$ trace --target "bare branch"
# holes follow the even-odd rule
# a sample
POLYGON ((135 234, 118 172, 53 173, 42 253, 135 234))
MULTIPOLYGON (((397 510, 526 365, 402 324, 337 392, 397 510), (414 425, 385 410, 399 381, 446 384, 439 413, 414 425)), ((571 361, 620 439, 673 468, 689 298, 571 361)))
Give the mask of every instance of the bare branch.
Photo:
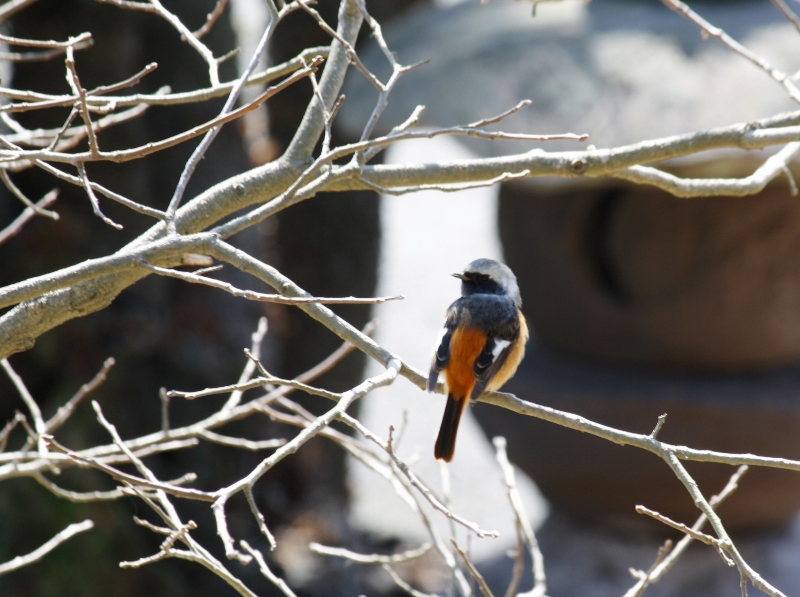
POLYGON ((269 543, 271 550, 275 550, 277 546, 276 539, 267 526, 265 518, 258 508, 255 499, 253 492, 252 487, 247 487, 245 490, 245 495, 252 514, 256 520, 260 531, 265 537, 269 543))
MULTIPOLYGON (((0 244, 2 244, 19 233, 24 226, 39 213, 54 203, 58 196, 58 189, 53 189, 44 196, 35 204, 25 208, 17 218, 2 230, 0 230, 0 244)), ((57 220, 58 215, 51 211, 55 215, 57 220)))
MULTIPOLYGON (((87 466, 101 470, 113 478, 137 487, 160 490, 178 497, 203 501, 214 501, 212 494, 197 490, 178 487, 170 484, 153 481, 122 472, 93 458, 82 456, 60 445, 50 436, 42 436, 47 446, 65 455, 80 466, 87 466)), ((124 462, 131 462, 127 457, 124 462)))
POLYGON ((206 21, 202 27, 192 34, 198 39, 199 39, 209 33, 215 23, 223 13, 228 1, 229 0, 217 0, 217 3, 213 11, 207 15, 206 21))
POLYGON ((73 523, 35 550, 24 556, 18 556, 10 561, 0 565, 0 575, 2 575, 38 561, 50 552, 75 535, 93 528, 94 524, 92 520, 86 520, 80 523, 73 523))
POLYGON ((84 503, 100 501, 117 500, 126 494, 120 489, 116 489, 108 491, 77 492, 64 489, 51 481, 41 473, 37 472, 31 476, 41 485, 56 496, 69 501, 77 503, 84 503))
POLYGON ((346 559, 354 562, 366 564, 373 564, 377 563, 386 564, 391 564, 402 563, 416 559, 428 553, 433 546, 431 543, 425 543, 419 547, 414 549, 391 555, 369 554, 361 554, 342 548, 326 546, 313 542, 309 544, 309 549, 313 552, 324 555, 346 559))
MULTIPOLYGON (((652 575, 655 571, 663 562, 670 552, 673 544, 671 540, 667 539, 662 546, 658 549, 656 559, 646 572, 630 569, 631 574, 636 578, 639 577, 639 582, 627 592, 624 597, 640 597, 651 582, 652 575)), ((686 535, 685 538, 692 540, 690 536, 686 535)))
POLYGON ((252 451, 260 451, 266 449, 278 448, 286 444, 286 439, 274 439, 255 441, 237 437, 230 437, 207 430, 203 430, 198 433, 199 437, 210 442, 231 447, 236 447, 252 451))
MULTIPOLYGON (((350 55, 347 48, 352 48, 362 23, 362 14, 355 0, 344 0, 340 3, 337 37, 332 44, 327 63, 319 83, 320 94, 323 99, 322 106, 316 96, 312 97, 295 135, 283 156, 289 163, 301 162, 311 154, 324 130, 325 122, 325 107, 329 110, 338 98, 349 65, 350 55)), ((307 9, 305 2, 299 2, 300 8, 307 9)))
MULTIPOLYGON (((137 212, 154 218, 158 220, 166 220, 166 215, 164 212, 142 205, 124 197, 94 182, 88 181, 90 187, 93 191, 98 192, 111 199, 137 212)), ((34 163, 42 169, 63 180, 84 188, 85 181, 77 176, 73 176, 58 169, 51 165, 39 160, 34 163)), ((95 122, 99 127, 100 121, 95 122)))
MULTIPOLYGON (((28 209, 32 211, 34 215, 44 216, 53 220, 59 220, 59 215, 55 212, 49 211, 33 203, 13 182, 10 178, 6 169, 0 170, 0 178, 8 190, 25 204, 28 209)), ((47 202, 52 203, 56 198, 58 191, 54 189, 40 200, 40 203, 49 197, 53 197, 47 202)))
POLYGON ((94 214, 100 218, 106 224, 120 231, 124 226, 115 222, 103 214, 100 208, 98 199, 94 192, 85 169, 85 164, 79 162, 77 166, 79 177, 82 180, 84 189, 91 202, 94 214))
POLYGON ((248 557, 235 549, 232 539, 227 529, 225 518, 225 505, 228 499, 240 491, 250 487, 277 463, 287 456, 295 452, 304 444, 335 420, 342 417, 349 406, 355 401, 375 389, 392 383, 400 372, 401 366, 400 361, 394 360, 387 364, 386 372, 366 380, 351 390, 340 395, 338 403, 330 410, 316 419, 314 423, 304 429, 293 439, 280 448, 271 456, 267 458, 249 474, 231 485, 214 492, 216 499, 212 507, 217 523, 218 533, 222 539, 227 557, 245 563, 249 561, 248 557))
POLYGON ((15 416, 5 424, 2 430, 0 430, 0 453, 5 452, 8 443, 8 439, 11 433, 25 418, 22 412, 16 411, 15 416))
POLYGON ((732 38, 723 30, 714 26, 700 16, 680 0, 661 0, 665 5, 688 19, 699 27, 705 35, 713 37, 766 72, 775 80, 782 84, 794 101, 800 102, 800 92, 787 75, 781 71, 773 67, 767 60, 751 51, 732 38))
POLYGON ((157 70, 157 63, 150 63, 133 75, 123 80, 111 85, 104 86, 100 86, 87 92, 86 102, 88 103, 89 96, 97 96, 109 93, 138 84, 146 76, 157 70))
POLYGON ((210 49, 201 42, 184 24, 176 15, 166 9, 159 0, 148 0, 155 12, 174 27, 180 34, 182 40, 186 42, 197 52, 208 65, 209 79, 212 86, 219 85, 218 63, 210 49))
MULTIPOLYGON (((626 593, 626 597, 639 596, 646 586, 659 581, 672 567, 689 546, 693 540, 690 535, 686 535, 664 559, 643 577, 639 583, 626 593), (639 585, 642 585, 640 590, 639 585)), ((748 469, 747 465, 743 465, 732 475, 725 487, 721 492, 710 499, 709 504, 716 509, 720 504, 738 488, 738 482, 748 469)), ((707 521, 707 517, 702 513, 692 527, 696 531, 700 531, 707 521)))
POLYGON ((324 304, 378 304, 388 301, 405 299, 402 295, 387 297, 363 298, 350 297, 332 298, 315 297, 305 298, 291 298, 276 294, 266 294, 253 291, 239 289, 228 283, 197 275, 192 273, 163 268, 142 262, 142 266, 158 274, 180 279, 187 282, 201 284, 226 291, 234 296, 260 302, 267 302, 281 304, 315 303, 324 304))
MULTIPOLYGON (((176 232, 175 221, 175 215, 189 181, 199 162, 219 132, 220 127, 215 127, 208 130, 204 138, 194 151, 185 165, 166 212, 167 214, 168 232, 172 233, 176 232)), ((245 70, 234 85, 219 115, 224 115, 231 112, 248 78, 254 71, 270 37, 281 16, 279 13, 275 13, 271 3, 267 3, 268 8, 272 9, 269 21, 245 70)), ((220 83, 212 76, 212 85, 216 86, 220 83)))
POLYGON ((104 362, 102 367, 91 381, 85 384, 70 398, 66 404, 59 408, 55 414, 45 424, 45 432, 51 434, 55 432, 71 415, 83 399, 93 392, 94 390, 105 382, 109 371, 115 364, 115 359, 111 357, 104 362))
POLYGON ((37 1, 38 0, 9 0, 0 7, 0 22, 5 21, 15 13, 23 9, 37 1))
POLYGON ((45 432, 46 427, 39 407, 35 400, 26 387, 23 380, 13 369, 8 359, 2 359, 0 363, 17 390, 26 406, 30 412, 34 423, 34 429, 39 449, 40 454, 44 454, 46 450, 45 444, 42 440, 42 436, 45 432))
POLYGON ((503 473, 507 494, 519 528, 531 555, 534 581, 534 587, 528 595, 532 597, 543 597, 547 592, 544 560, 532 527, 523 506, 521 497, 517 489, 514 469, 508 459, 506 448, 506 440, 502 437, 494 437, 493 442, 496 452, 496 458, 503 473))
POLYGON ((437 597, 437 596, 425 593, 415 589, 401 578, 391 566, 387 564, 383 564, 384 569, 398 586, 413 597, 437 597))
POLYGON ((785 597, 783 593, 762 578, 744 559, 730 538, 719 517, 700 491, 696 483, 688 473, 674 452, 666 451, 662 456, 678 478, 684 485, 697 506, 708 519, 718 538, 719 544, 734 562, 740 573, 747 576, 756 588, 773 597, 785 597))
MULTIPOLYGON (((154 94, 135 94, 123 96, 108 96, 98 97, 97 94, 107 92, 122 85, 122 83, 101 87, 87 92, 87 103, 92 111, 111 104, 118 107, 175 105, 200 102, 229 94, 239 79, 231 82, 222 83, 218 86, 205 88, 184 92, 168 93, 165 88, 154 94)), ((37 92, 0 87, 0 95, 18 100, 24 100, 30 103, 14 103, 0 106, 0 113, 27 111, 37 109, 70 106, 78 99, 74 96, 45 94, 37 92)), ((328 47, 311 47, 301 52, 297 57, 282 64, 270 67, 259 73, 250 76, 246 82, 246 86, 262 85, 291 74, 304 66, 315 57, 325 58, 328 54, 328 47)), ((147 73, 152 65, 148 66, 135 76, 140 76, 147 73)))
POLYGON ((800 142, 788 143, 781 151, 767 159, 752 175, 739 179, 683 179, 649 166, 632 166, 611 176, 637 183, 653 185, 678 197, 701 197, 718 195, 735 196, 745 196, 757 194, 763 190, 769 182, 787 171, 787 165, 800 155, 800 142))
POLYGON ((75 64, 73 46, 68 46, 66 52, 67 80, 73 92, 78 98, 77 106, 86 128, 91 155, 95 158, 99 155, 99 149, 86 99, 86 90, 81 86, 75 64))
POLYGON ((800 33, 800 19, 786 4, 783 0, 772 0, 773 3, 795 27, 800 33))
POLYGON ((344 415, 340 419, 370 440, 376 444, 390 456, 392 462, 402 473, 413 487, 417 489, 433 508, 441 513, 449 519, 461 525, 479 537, 489 537, 496 538, 500 534, 496 531, 482 529, 479 525, 456 514, 446 507, 403 461, 398 458, 394 452, 390 450, 388 444, 373 434, 354 418, 344 415))
POLYGON ((263 556, 260 551, 253 549, 246 541, 242 540, 241 545, 251 556, 255 558, 259 567, 259 571, 283 593, 287 597, 296 597, 284 580, 277 576, 269 569, 263 556))
POLYGON ((473 578, 474 578, 485 597, 494 597, 494 596, 485 580, 466 553, 458 544, 455 539, 451 539, 451 542, 464 562, 473 578))
MULTIPOLYGON (((645 514, 689 536, 693 539, 717 548, 721 554, 724 548, 720 540, 709 535, 695 530, 682 523, 678 523, 659 513, 640 505, 636 506, 636 512, 640 514, 645 514)), ((725 562, 732 565, 732 561, 728 560, 725 562)))

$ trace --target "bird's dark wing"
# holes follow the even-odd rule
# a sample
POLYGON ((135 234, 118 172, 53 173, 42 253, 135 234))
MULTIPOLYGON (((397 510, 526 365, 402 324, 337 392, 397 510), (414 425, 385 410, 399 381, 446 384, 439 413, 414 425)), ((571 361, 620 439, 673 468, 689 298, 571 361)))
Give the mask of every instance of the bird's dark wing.
POLYGON ((487 342, 483 349, 476 359, 473 367, 473 371, 476 381, 471 394, 470 399, 474 400, 483 393, 494 376, 503 366, 512 350, 515 341, 520 337, 520 323, 516 309, 512 306, 509 310, 504 308, 502 317, 497 317, 498 311, 494 311, 492 321, 484 323, 483 329, 487 330, 487 342))
POLYGON ((435 389, 438 381, 439 374, 446 366, 449 360, 450 354, 450 345, 454 329, 456 328, 459 314, 458 301, 451 305, 446 314, 444 325, 441 334, 439 344, 433 356, 430 368, 427 386, 427 390, 432 393, 435 389))

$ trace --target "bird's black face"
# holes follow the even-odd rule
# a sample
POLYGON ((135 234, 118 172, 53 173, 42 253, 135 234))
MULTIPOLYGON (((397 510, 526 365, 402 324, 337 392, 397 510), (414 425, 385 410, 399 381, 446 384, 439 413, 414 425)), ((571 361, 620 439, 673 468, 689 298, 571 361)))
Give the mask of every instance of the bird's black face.
POLYGON ((465 272, 462 274, 452 274, 462 280, 462 296, 466 296, 474 294, 504 294, 506 291, 499 283, 488 275, 474 272, 465 272))

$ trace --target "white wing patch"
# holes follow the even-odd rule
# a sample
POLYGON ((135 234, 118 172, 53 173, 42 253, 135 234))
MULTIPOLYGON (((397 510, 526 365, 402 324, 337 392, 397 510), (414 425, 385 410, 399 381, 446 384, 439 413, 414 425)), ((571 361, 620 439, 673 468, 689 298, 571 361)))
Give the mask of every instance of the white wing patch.
POLYGON ((495 339, 495 345, 492 351, 493 358, 492 359, 493 363, 497 359, 504 349, 508 347, 511 342, 506 340, 495 339))

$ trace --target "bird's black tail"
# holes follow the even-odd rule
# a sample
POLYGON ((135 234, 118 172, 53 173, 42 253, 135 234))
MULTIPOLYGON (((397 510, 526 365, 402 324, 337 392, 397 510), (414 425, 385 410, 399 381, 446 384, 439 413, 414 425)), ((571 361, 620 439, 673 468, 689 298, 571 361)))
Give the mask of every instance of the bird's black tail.
POLYGON ((465 397, 458 399, 453 396, 453 394, 449 394, 434 451, 435 458, 449 462, 452 460, 454 453, 458 428, 461 416, 468 399, 465 397))

